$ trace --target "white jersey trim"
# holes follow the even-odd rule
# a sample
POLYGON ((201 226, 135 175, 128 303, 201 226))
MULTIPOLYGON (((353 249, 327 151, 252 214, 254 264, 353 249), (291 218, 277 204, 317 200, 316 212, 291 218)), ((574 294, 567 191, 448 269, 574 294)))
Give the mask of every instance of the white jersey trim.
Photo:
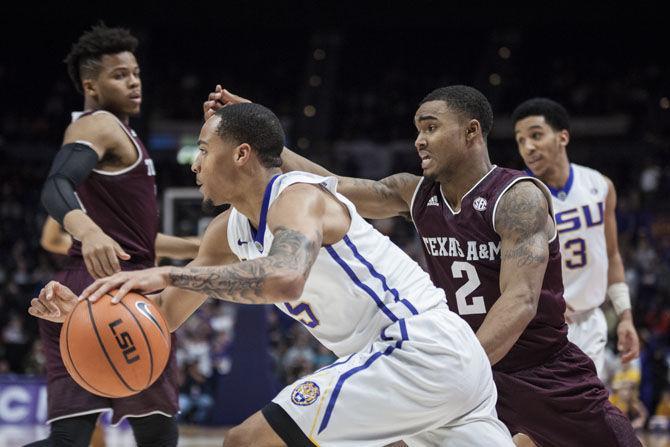
POLYGON ((462 195, 461 200, 461 208, 456 212, 454 212, 444 194, 442 190, 441 183, 439 188, 442 198, 445 204, 449 210, 453 215, 457 215, 461 213, 463 199, 471 192, 487 177, 497 168, 497 165, 493 165, 491 169, 471 187, 466 193, 462 195))
POLYGON ((414 221, 413 212, 412 214, 413 207, 417 193, 418 193, 419 189, 423 183, 425 177, 422 176, 419 181, 413 193, 410 203, 410 207, 409 212, 410 210, 410 216, 412 219, 412 221, 414 221))
POLYGON ((558 233, 554 215, 551 194, 545 184, 538 179, 528 176, 524 176, 515 179, 508 185, 505 188, 499 195, 494 205, 492 216, 492 220, 493 230, 499 235, 495 225, 498 203, 503 196, 512 186, 521 181, 531 181, 538 186, 544 195, 548 205, 548 211, 554 225, 554 229, 553 236, 549 239, 549 243, 553 242, 557 237, 558 233))
POLYGON ((112 408, 107 407, 103 408, 97 409, 76 413, 74 413, 49 419, 44 423, 47 425, 59 420, 67 419, 69 418, 81 416, 90 414, 107 412, 108 411, 112 411, 112 408))
POLYGON ((127 167, 117 171, 106 171, 97 169, 93 169, 93 172, 103 175, 110 176, 115 176, 124 174, 129 172, 138 166, 142 162, 143 158, 143 154, 141 149, 136 142, 134 137, 117 117, 113 114, 105 110, 99 110, 92 113, 94 115, 100 113, 105 113, 109 114, 114 117, 119 124, 122 129, 126 134, 129 138, 136 150, 138 155, 137 159, 134 163, 127 167))

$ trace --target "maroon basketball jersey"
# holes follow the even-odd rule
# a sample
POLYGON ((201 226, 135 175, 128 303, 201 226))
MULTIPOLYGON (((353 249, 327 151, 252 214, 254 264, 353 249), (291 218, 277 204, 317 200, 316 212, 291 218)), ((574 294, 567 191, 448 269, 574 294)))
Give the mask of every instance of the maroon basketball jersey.
MULTIPOLYGON (((133 130, 118 121, 136 148, 139 157, 131 166, 115 171, 94 170, 75 191, 85 213, 110 237, 118 243, 131 257, 129 262, 134 264, 143 263, 153 263, 155 258, 155 240, 158 229, 158 213, 154 165, 146 149, 133 130)), ((75 240, 68 254, 72 256, 81 256, 81 243, 75 240)), ((91 113, 110 113, 105 111, 97 111, 91 113)))
MULTIPOLYGON (((494 215, 498 201, 502 194, 516 182, 527 179, 535 181, 521 172, 509 169, 495 167, 462 197, 461 210, 454 212, 443 195, 439 183, 423 177, 417 188, 411 206, 412 217, 421 239, 430 275, 434 283, 445 290, 450 309, 463 317, 476 332, 500 295, 499 279, 501 263, 500 258, 501 239, 494 229, 494 215)), ((509 352, 493 369, 503 371, 514 371, 536 365, 542 362, 567 343, 567 328, 563 316, 565 309, 558 238, 556 236, 549 244, 549 260, 543 283, 536 315, 509 352)))

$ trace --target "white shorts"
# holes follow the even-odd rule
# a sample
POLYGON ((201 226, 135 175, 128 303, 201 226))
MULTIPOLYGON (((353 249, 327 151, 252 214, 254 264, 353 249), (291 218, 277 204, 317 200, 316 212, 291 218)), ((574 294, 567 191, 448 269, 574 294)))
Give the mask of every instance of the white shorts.
POLYGON ((321 447, 350 447, 383 446, 402 439, 410 446, 514 446, 508 430, 497 418, 495 407, 497 395, 488 359, 470 327, 459 317, 445 308, 431 310, 388 326, 370 348, 343 358, 285 388, 273 401, 282 407, 314 444, 321 447))
POLYGON ((572 322, 568 324, 568 339, 576 345, 594 361, 597 371, 598 376, 602 381, 604 372, 605 350, 607 339, 607 323, 604 314, 600 308, 596 308, 570 317, 572 322))

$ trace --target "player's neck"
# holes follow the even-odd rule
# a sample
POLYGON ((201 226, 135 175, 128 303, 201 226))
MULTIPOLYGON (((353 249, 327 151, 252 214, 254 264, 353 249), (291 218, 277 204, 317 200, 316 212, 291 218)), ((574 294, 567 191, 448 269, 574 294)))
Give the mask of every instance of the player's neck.
POLYGON ((559 159, 553 164, 551 168, 546 171, 540 178, 546 185, 558 190, 563 188, 568 181, 570 173, 570 163, 567 157, 559 157, 559 159))
POLYGON ((457 169, 439 176, 437 180, 440 184, 442 192, 452 209, 459 210, 463 196, 468 192, 485 176, 490 172, 493 167, 487 153, 485 157, 472 157, 457 169))
POLYGON ((104 110, 116 116, 120 121, 126 125, 129 125, 129 116, 126 114, 120 114, 112 110, 107 109, 99 104, 96 100, 89 96, 85 96, 84 105, 84 112, 91 112, 100 110, 104 110))
POLYGON ((262 174, 254 175, 246 178, 245 181, 241 182, 240 194, 237 199, 232 201, 231 205, 239 212, 249 219, 252 225, 258 229, 265 192, 271 180, 274 176, 282 173, 278 167, 272 169, 263 170, 262 174))

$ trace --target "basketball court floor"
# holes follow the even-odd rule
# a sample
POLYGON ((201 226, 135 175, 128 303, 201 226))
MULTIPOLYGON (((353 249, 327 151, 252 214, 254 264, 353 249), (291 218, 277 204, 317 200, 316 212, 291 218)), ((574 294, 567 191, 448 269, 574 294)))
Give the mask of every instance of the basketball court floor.
MULTIPOLYGON (((227 429, 217 428, 209 428, 193 426, 180 426, 180 434, 179 447, 221 447, 227 429)), ((0 426, 0 447, 19 447, 23 445, 46 437, 48 433, 48 426, 0 426)), ((105 447, 130 447, 135 446, 131 429, 125 427, 105 427, 105 447)), ((644 447, 670 447, 670 433, 647 433, 642 436, 644 447)))
MULTIPOLYGON (((227 429, 217 428, 208 428, 192 426, 180 426, 180 434, 179 447, 221 447, 227 429)), ((19 447, 31 442, 45 438, 48 434, 48 427, 43 425, 37 426, 9 426, 5 425, 0 427, 0 447, 19 447)), ((120 427, 105 427, 105 447, 131 447, 135 445, 131 429, 126 426, 120 427)))

